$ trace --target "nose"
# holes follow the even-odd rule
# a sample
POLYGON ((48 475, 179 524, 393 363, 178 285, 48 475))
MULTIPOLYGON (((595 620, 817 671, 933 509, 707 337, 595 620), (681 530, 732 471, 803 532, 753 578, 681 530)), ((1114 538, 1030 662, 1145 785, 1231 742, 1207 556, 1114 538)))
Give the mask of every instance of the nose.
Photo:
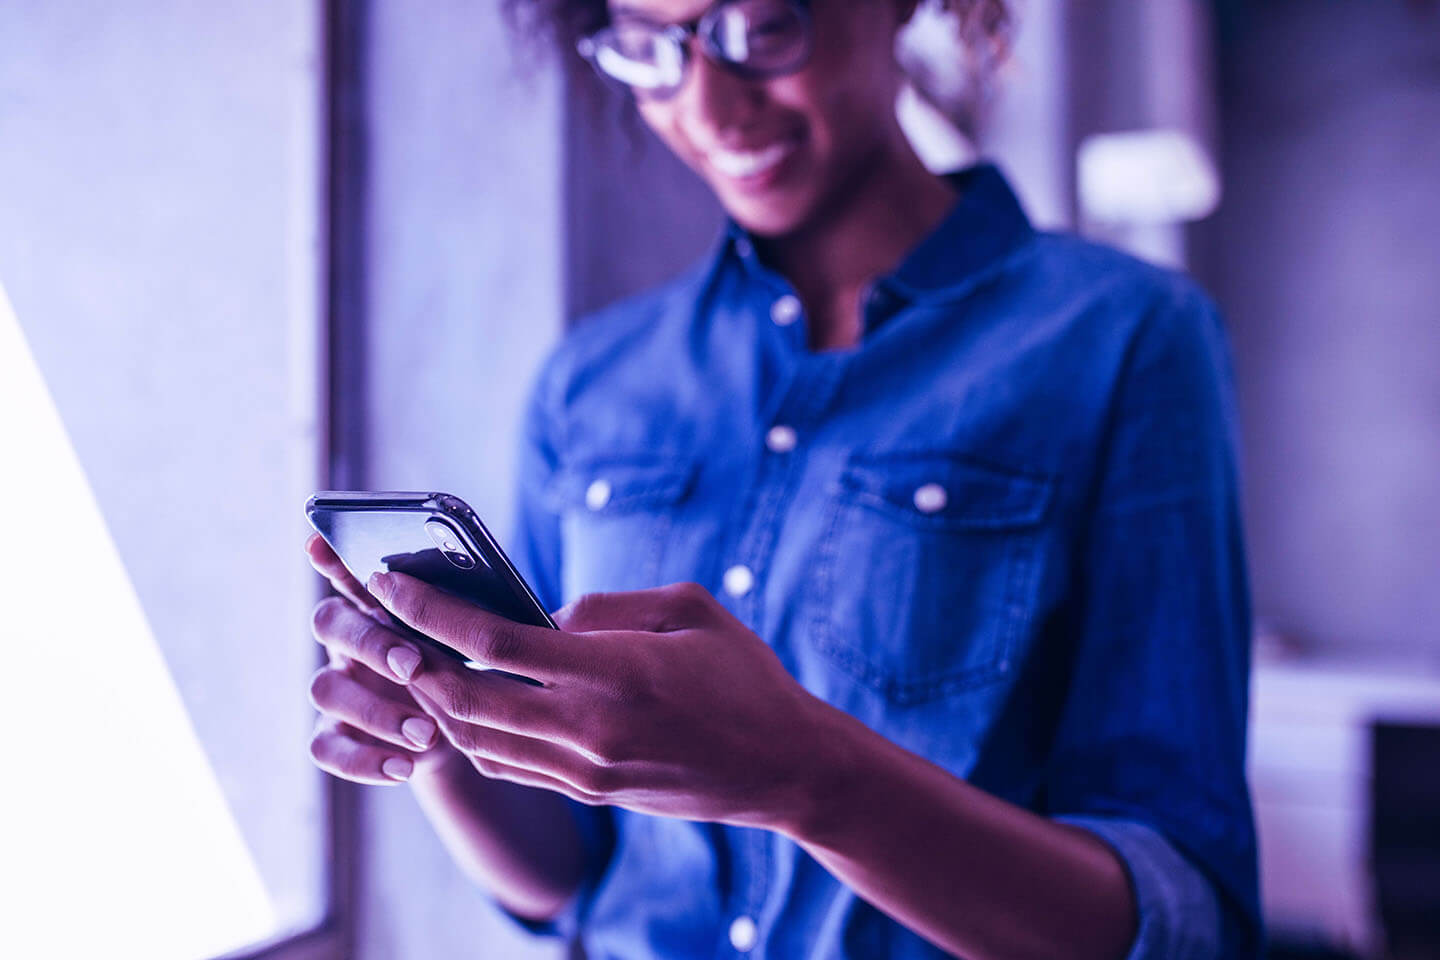
POLYGON ((746 127, 765 101, 762 85, 737 75, 712 61, 709 57, 702 54, 692 60, 686 83, 677 96, 682 122, 692 134, 701 134, 701 142, 711 143, 722 142, 726 132, 746 127))

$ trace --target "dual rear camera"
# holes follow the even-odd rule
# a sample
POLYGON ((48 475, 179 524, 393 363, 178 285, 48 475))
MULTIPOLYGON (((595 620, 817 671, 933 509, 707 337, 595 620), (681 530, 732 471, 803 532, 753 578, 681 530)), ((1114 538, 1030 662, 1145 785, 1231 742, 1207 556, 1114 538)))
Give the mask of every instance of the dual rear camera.
POLYGON ((427 533, 449 563, 459 569, 468 570, 476 567, 476 561, 460 533, 445 522, 437 519, 431 519, 424 524, 427 533))

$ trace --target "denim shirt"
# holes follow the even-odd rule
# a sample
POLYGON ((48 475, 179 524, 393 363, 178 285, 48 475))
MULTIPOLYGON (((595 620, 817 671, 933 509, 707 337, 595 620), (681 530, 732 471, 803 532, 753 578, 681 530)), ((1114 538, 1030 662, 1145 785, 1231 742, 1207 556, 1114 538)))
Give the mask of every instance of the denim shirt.
MULTIPOLYGON (((549 608, 588 593, 696 580, 770 645, 803 687, 897 743, 989 793, 1097 834, 1126 864, 1139 910, 1134 958, 1244 957, 1259 951, 1254 831, 1243 769, 1249 660, 1249 603, 1239 515, 1231 376, 1223 330, 1213 306, 1187 279, 1071 237, 1034 231, 997 170, 980 165, 950 178, 961 197, 947 218, 863 298, 863 335, 853 350, 811 352, 802 305, 785 279, 758 259, 753 240, 732 222, 710 257, 668 285, 600 312, 569 334, 541 372, 526 421, 516 559, 549 608)), ((772 832, 578 806, 590 845, 591 875, 565 917, 534 929, 578 933, 591 957, 931 958, 944 953, 854 894, 791 841, 772 832)))

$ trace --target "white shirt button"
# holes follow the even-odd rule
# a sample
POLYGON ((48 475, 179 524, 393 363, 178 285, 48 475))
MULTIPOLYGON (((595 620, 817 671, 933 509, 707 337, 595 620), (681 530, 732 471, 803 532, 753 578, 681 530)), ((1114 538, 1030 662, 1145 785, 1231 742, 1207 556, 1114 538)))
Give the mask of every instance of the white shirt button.
POLYGON ((771 317, 774 323, 781 326, 787 326, 793 323, 799 318, 802 311, 802 306, 798 298, 793 295, 787 294, 774 301, 771 308, 771 317))
POLYGON ((793 451, 797 445, 798 437, 794 429, 785 425, 776 425, 767 432, 765 442, 768 449, 775 453, 787 453, 793 451))
POLYGON ((743 236, 736 239, 734 245, 735 252, 742 258, 749 258, 753 253, 753 246, 749 239, 743 236))
POLYGON ((610 501, 613 492, 611 484, 606 479, 597 479, 588 486, 585 492, 585 504, 591 511, 598 511, 604 508, 610 501))
POLYGON ((928 483, 918 488, 915 492, 913 498, 914 506, 923 513, 934 514, 944 510, 948 503, 948 494, 944 487, 937 483, 928 483))
POLYGON ((723 585, 726 592, 733 597, 738 598, 743 597, 751 591, 755 584, 755 575, 746 565, 735 565, 724 572, 723 579, 723 585))
POLYGON ((758 942, 759 936, 758 928, 754 920, 748 916, 742 915, 734 919, 729 928, 729 938, 732 946, 738 951, 744 952, 753 949, 758 942))

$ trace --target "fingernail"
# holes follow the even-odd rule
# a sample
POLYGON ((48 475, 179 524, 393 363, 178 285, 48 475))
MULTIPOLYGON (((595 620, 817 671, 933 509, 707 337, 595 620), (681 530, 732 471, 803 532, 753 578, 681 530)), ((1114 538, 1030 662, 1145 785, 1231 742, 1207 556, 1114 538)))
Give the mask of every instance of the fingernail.
POLYGON ((428 748, 436 731, 436 726, 432 721, 425 719, 412 717, 404 721, 401 726, 401 732, 406 738, 419 747, 428 748))
POLYGON ((409 681, 420 664, 422 659, 416 651, 406 647, 397 646, 390 649, 386 657, 387 663, 396 676, 402 681, 409 681))
POLYGON ((375 597, 383 602, 388 597, 393 585, 389 573, 376 571, 370 577, 367 583, 367 590, 375 597))
POLYGON ((396 781, 405 781, 410 775, 413 769, 413 763, 408 759, 397 757, 391 757, 382 762, 382 770, 385 775, 396 781))

